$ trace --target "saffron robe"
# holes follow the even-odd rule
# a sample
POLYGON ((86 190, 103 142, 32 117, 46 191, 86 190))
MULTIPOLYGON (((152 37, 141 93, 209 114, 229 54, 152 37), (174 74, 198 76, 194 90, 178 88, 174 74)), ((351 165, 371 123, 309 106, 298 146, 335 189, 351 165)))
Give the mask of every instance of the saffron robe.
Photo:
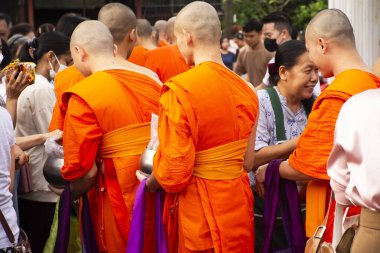
POLYGON ((131 54, 128 59, 128 61, 129 61, 140 66, 145 66, 145 57, 144 53, 149 51, 149 50, 140 45, 139 46, 135 46, 131 54))

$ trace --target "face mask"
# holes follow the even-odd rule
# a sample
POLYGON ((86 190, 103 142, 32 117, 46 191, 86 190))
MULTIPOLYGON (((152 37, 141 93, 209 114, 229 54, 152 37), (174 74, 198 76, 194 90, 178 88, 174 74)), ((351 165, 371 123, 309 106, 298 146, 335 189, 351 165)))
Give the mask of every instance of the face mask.
POLYGON ((56 73, 50 61, 49 60, 49 64, 51 68, 49 71, 49 75, 51 80, 51 83, 54 84, 54 79, 57 73, 65 69, 66 68, 68 67, 60 63, 58 59, 54 53, 54 56, 59 65, 59 68, 57 72, 56 73))
POLYGON ((0 54, 0 64, 1 64, 4 58, 3 54, 1 52, 0 54))
POLYGON ((276 39, 272 39, 266 38, 264 40, 264 45, 266 49, 270 52, 273 52, 277 50, 278 48, 278 43, 277 45, 276 39))

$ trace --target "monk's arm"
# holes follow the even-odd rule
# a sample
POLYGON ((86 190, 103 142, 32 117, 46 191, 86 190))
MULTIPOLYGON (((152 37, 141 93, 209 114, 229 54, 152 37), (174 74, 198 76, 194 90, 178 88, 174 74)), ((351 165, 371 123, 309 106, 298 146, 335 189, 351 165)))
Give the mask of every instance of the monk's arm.
POLYGON ((248 139, 248 142, 246 151, 244 159, 244 163, 243 166, 246 171, 251 171, 253 168, 254 170, 254 165, 256 162, 254 154, 255 152, 255 144, 256 138, 257 124, 258 120, 256 118, 256 121, 253 127, 250 135, 248 139))
POLYGON ((95 164, 95 161, 102 132, 92 111, 86 103, 74 94, 69 101, 65 119, 63 138, 64 158, 64 165, 62 169, 62 174, 65 179, 71 182, 71 189, 73 197, 78 197, 92 188, 95 182, 95 178, 98 170, 95 164))

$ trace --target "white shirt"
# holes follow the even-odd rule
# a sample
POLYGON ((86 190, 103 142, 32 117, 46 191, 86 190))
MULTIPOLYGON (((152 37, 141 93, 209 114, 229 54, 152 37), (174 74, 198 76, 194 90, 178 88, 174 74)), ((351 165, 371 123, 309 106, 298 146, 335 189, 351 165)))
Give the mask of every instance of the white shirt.
MULTIPOLYGON (((9 189, 11 181, 10 175, 11 157, 10 150, 11 152, 11 146, 14 145, 15 141, 13 130, 13 126, 11 118, 8 112, 4 108, 0 107, 0 208, 5 217, 6 220, 17 240, 19 232, 16 213, 13 207, 12 195, 9 189)), ((12 246, 12 245, 5 233, 4 229, 0 223, 0 248, 6 248, 12 246)))
MULTIPOLYGON (((36 73, 35 83, 25 88, 18 99, 17 110, 16 136, 27 136, 36 134, 47 133, 49 128, 53 110, 56 100, 54 90, 54 88, 46 78, 36 73)), ((44 150, 44 145, 42 144, 27 150, 32 171, 33 192, 21 195, 20 197, 35 201, 52 202, 56 202, 57 196, 48 189, 48 184, 43 175, 43 167, 47 159, 47 155, 44 150)))
POLYGON ((380 211, 380 185, 379 181, 380 175, 380 156, 379 152, 380 142, 380 116, 379 112, 380 104, 380 89, 376 89, 363 92, 350 98, 342 107, 336 123, 334 145, 327 166, 327 172, 331 179, 330 183, 335 194, 335 198, 338 203, 344 205, 354 205, 380 211))
MULTIPOLYGON (((269 78, 270 76, 268 66, 267 68, 267 69, 264 77, 262 81, 263 84, 268 87, 269 86, 270 86, 269 78)), ((318 78, 318 81, 314 88, 313 92, 314 96, 318 97, 321 93, 320 82, 318 78)), ((274 64, 275 62, 275 57, 273 57, 268 63, 268 65, 270 64, 274 64)))
POLYGON ((5 81, 6 77, 4 75, 4 77, 0 79, 0 96, 4 99, 2 100, 6 101, 6 85, 5 81))

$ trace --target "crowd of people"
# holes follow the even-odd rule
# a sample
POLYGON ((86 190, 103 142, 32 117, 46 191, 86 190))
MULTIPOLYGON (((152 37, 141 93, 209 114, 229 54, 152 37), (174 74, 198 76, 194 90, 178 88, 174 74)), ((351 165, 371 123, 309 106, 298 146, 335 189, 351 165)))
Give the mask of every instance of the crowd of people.
POLYGON ((380 124, 376 112, 380 97, 379 63, 372 68, 367 66, 356 49, 354 31, 345 13, 337 9, 325 9, 314 16, 303 33, 296 32, 289 16, 281 12, 270 13, 261 20, 250 19, 243 26, 235 25, 228 34, 223 35, 218 14, 210 4, 197 1, 187 5, 174 18, 156 21, 153 26, 147 19, 138 19, 130 8, 120 3, 108 3, 100 9, 97 20, 91 20, 73 13, 64 14, 56 24, 44 23, 35 30, 27 23, 13 25, 8 15, 0 13, 0 70, 5 69, 14 60, 34 64, 33 78, 19 67, 10 72, 0 72, 0 253, 13 252, 24 231, 28 235, 31 252, 127 252, 131 253, 240 252, 318 252, 310 246, 315 236, 336 246, 343 234, 337 227, 342 226, 346 219, 358 227, 349 252, 380 252, 380 205, 377 201, 380 191, 376 181, 377 148, 380 138, 380 124), (52 162, 62 161, 60 168, 62 186, 47 178, 52 162), (147 173, 142 164, 149 163, 153 173, 147 173), (154 157, 147 157, 147 151, 154 151, 154 157), (333 81, 328 85, 325 79, 332 77, 333 81), (318 229, 324 225, 321 235, 318 229))

